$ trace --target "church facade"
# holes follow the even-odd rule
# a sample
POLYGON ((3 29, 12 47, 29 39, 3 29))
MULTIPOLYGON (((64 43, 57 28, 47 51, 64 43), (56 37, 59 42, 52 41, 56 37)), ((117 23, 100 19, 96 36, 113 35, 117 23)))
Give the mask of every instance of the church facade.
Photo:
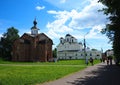
POLYGON ((60 42, 57 47, 57 58, 61 60, 62 59, 89 59, 91 57, 94 59, 99 59, 103 56, 102 55, 101 56, 102 52, 97 50, 93 50, 88 47, 84 50, 84 46, 83 46, 82 42, 80 42, 78 43, 77 39, 71 35, 70 34, 66 34, 65 38, 61 37, 60 40, 60 42))
POLYGON ((52 54, 52 48, 53 42, 48 36, 43 33, 38 33, 38 29, 39 30, 36 26, 37 25, 37 21, 35 19, 33 23, 34 25, 31 29, 31 34, 25 33, 19 38, 20 39, 15 40, 13 47, 12 57, 12 61, 34 61, 32 62, 36 61, 40 61, 42 62, 51 61, 53 59, 52 54))

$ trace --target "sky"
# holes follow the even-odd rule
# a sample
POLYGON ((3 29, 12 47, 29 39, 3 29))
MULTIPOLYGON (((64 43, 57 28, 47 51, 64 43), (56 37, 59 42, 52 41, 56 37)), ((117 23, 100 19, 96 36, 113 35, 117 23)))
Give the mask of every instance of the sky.
POLYGON ((52 39, 54 44, 53 47, 54 48, 58 45, 60 41, 59 42, 60 37, 65 37, 66 34, 70 34, 75 37, 78 41, 83 43, 83 40, 85 37, 86 41, 86 45, 92 49, 94 49, 92 48, 105 51, 108 49, 112 49, 112 45, 109 43, 109 39, 104 35, 100 32, 105 26, 110 21, 106 18, 108 17, 102 13, 104 12, 98 12, 98 10, 102 9, 104 6, 100 3, 98 3, 98 0, 1 0, 0 5, 0 35, 1 37, 3 33, 7 32, 7 29, 11 27, 14 27, 19 30, 19 34, 20 36, 24 34, 25 33, 29 33, 31 32, 31 28, 33 25, 33 20, 36 18, 38 25, 37 23, 37 27, 41 30, 39 30, 39 33, 44 33, 52 39))

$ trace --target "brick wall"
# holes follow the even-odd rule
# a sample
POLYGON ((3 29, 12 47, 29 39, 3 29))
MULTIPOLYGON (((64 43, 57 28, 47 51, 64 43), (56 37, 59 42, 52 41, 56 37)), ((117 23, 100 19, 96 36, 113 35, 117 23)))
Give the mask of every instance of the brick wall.
POLYGON ((40 36, 40 35, 35 37, 29 36, 31 35, 24 34, 21 38, 15 41, 13 47, 12 60, 15 61, 41 61, 45 62, 51 60, 53 58, 52 55, 52 40, 47 37, 43 35, 42 36, 44 36, 44 39, 40 40, 41 37, 40 36))

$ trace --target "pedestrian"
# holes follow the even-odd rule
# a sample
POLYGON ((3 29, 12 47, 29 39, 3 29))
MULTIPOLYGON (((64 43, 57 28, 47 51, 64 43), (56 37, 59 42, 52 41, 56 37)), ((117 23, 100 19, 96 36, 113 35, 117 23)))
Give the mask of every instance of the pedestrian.
POLYGON ((93 65, 93 58, 91 56, 90 59, 89 58, 91 65, 93 65))
POLYGON ((105 57, 102 58, 103 63, 105 63, 105 57))
POLYGON ((109 65, 109 58, 107 58, 106 61, 107 61, 107 65, 109 65))
POLYGON ((112 65, 112 59, 111 55, 109 59, 110 61, 110 65, 112 65))
POLYGON ((102 62, 102 58, 100 58, 101 63, 102 62))

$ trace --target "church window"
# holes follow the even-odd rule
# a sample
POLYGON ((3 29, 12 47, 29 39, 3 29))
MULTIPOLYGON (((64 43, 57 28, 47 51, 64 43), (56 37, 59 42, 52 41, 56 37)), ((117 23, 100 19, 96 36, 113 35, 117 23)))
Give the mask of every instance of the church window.
POLYGON ((80 55, 83 56, 83 54, 80 55))
POLYGON ((77 54, 76 55, 77 57, 77 54))
POLYGON ((60 43, 62 43, 62 40, 60 40, 60 43))
POLYGON ((70 55, 69 59, 71 60, 72 58, 70 55))
POLYGON ((98 53, 97 56, 100 56, 98 53))
POLYGON ((69 39, 67 37, 67 42, 69 42, 69 39))
POLYGON ((92 56, 92 53, 90 53, 90 56, 92 56))

